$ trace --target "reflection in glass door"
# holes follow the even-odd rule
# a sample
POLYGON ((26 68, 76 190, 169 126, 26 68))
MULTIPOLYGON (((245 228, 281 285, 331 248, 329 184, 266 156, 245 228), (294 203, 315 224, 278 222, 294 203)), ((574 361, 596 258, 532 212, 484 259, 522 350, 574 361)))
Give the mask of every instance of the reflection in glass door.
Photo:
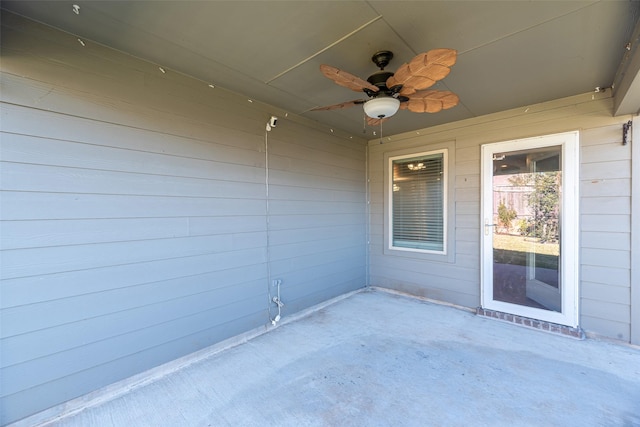
POLYGON ((494 299, 501 301, 549 310, 560 311, 560 293, 561 279, 559 274, 560 236, 560 225, 559 221, 562 173, 560 169, 561 148, 557 146, 542 149, 511 152, 493 156, 493 214, 493 289, 494 299))
POLYGON ((547 321, 576 326, 576 267, 577 253, 576 188, 577 134, 571 133, 483 146, 483 307, 547 321))

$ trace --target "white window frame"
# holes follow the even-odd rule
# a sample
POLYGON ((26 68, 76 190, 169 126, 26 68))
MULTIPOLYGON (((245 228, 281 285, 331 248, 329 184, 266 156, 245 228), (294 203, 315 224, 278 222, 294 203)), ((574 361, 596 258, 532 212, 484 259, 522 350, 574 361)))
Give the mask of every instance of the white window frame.
POLYGON ((387 209, 386 233, 387 247, 387 251, 396 251, 408 253, 437 255, 444 256, 448 254, 448 238, 449 226, 448 222, 449 216, 448 208, 449 186, 449 154, 447 148, 414 152, 407 154, 389 156, 386 168, 387 172, 387 189, 386 193, 387 209), (414 248, 401 247, 393 245, 393 162, 399 160, 423 156, 436 155, 442 153, 443 171, 442 177, 443 183, 443 207, 442 211, 443 215, 443 223, 442 250, 433 250, 414 248))

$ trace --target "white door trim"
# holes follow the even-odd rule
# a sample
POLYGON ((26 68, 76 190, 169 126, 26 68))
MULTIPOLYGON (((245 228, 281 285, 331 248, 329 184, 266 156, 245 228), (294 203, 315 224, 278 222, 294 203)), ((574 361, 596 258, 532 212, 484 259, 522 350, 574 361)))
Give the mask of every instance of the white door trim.
POLYGON ((573 327, 577 327, 579 322, 579 192, 579 133, 576 131, 564 133, 481 145, 481 264, 481 304, 483 308, 518 315, 573 327), (493 154, 545 147, 561 146, 563 195, 561 205, 562 212, 560 245, 561 249, 560 263, 562 289, 561 290, 561 312, 530 307, 493 300, 493 231, 485 233, 485 223, 490 224, 493 218, 493 154))

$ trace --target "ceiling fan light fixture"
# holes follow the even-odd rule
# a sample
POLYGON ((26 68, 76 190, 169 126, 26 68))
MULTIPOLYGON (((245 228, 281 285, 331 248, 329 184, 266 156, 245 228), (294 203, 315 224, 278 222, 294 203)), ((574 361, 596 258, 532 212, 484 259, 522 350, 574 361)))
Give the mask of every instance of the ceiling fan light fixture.
POLYGON ((363 106, 365 114, 369 117, 376 119, 384 118, 393 116, 398 110, 401 102, 397 99, 392 97, 388 97, 380 97, 374 98, 365 102, 363 106))

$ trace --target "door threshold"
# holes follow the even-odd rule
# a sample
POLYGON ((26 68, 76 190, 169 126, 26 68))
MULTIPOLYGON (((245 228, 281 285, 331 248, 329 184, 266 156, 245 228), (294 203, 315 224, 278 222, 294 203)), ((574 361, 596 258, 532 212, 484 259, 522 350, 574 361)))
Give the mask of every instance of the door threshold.
POLYGON ((514 324, 555 334, 569 337, 581 340, 585 339, 585 332, 579 327, 573 327, 525 317, 479 307, 476 310, 476 315, 478 315, 514 324))

